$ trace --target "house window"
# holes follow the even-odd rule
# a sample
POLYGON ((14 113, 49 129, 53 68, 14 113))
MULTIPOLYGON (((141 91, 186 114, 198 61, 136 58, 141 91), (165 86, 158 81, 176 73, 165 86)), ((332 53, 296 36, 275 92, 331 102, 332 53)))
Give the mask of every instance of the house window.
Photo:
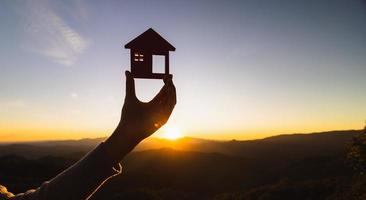
POLYGON ((159 55, 153 55, 152 57, 153 69, 153 73, 165 73, 165 56, 159 55))
POLYGON ((139 53, 134 53, 134 61, 139 62, 143 62, 144 60, 144 55, 139 53))

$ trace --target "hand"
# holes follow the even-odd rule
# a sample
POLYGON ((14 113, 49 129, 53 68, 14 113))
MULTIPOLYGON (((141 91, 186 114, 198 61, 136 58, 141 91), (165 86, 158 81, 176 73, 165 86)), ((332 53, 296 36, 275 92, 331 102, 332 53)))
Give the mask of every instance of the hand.
POLYGON ((112 135, 105 142, 108 153, 118 161, 123 158, 123 156, 133 149, 139 142, 148 137, 166 123, 170 116, 176 103, 176 90, 171 76, 166 76, 164 79, 164 85, 157 95, 149 102, 142 102, 137 99, 135 92, 135 88, 134 79, 129 71, 126 71, 126 93, 124 105, 122 109, 122 114, 120 122, 118 126, 112 135))
POLYGON ((126 95, 124 105, 122 110, 122 114, 121 119, 119 126, 125 127, 122 129, 127 129, 130 135, 128 138, 135 140, 140 141, 148 137, 156 131, 162 126, 166 123, 170 116, 176 103, 176 92, 175 87, 172 81, 172 77, 167 75, 164 79, 164 85, 157 95, 149 102, 142 102, 137 99, 135 92, 135 88, 134 79, 129 71, 126 71, 126 95))

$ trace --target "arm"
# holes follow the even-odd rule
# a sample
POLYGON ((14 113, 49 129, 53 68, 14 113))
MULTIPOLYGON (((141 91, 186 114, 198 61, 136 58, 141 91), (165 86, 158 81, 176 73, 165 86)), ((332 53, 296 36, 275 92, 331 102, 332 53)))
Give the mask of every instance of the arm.
POLYGON ((119 162, 127 154, 140 142, 144 139, 148 137, 166 123, 171 114, 176 102, 176 92, 171 77, 164 78, 164 86, 152 101, 145 103, 138 100, 135 94, 134 80, 129 71, 126 71, 126 95, 120 122, 116 129, 108 139, 93 150, 75 164, 48 182, 44 183, 39 189, 29 191, 25 193, 14 196, 9 199, 20 200, 66 200, 64 199, 75 200, 88 199, 98 188, 102 186, 105 181, 121 172, 119 162))

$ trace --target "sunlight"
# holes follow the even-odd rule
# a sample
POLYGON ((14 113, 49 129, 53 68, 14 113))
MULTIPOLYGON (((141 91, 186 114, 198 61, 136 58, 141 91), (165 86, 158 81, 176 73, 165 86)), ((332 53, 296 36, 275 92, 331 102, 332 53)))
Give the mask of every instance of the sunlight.
POLYGON ((167 126, 163 128, 163 132, 160 136, 160 137, 171 140, 175 140, 183 137, 183 136, 181 132, 178 127, 174 126, 167 126))

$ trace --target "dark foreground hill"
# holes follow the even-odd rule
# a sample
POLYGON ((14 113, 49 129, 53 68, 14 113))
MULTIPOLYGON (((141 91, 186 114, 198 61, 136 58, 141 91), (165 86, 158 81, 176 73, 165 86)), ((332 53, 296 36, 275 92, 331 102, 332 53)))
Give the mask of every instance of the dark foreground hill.
MULTIPOLYGON (((182 139, 179 143, 156 139, 140 146, 138 151, 133 152, 123 160, 123 173, 111 181, 101 190, 92 199, 254 199, 349 199, 349 191, 356 187, 352 175, 352 171, 346 163, 347 146, 353 136, 360 133, 360 131, 338 131, 303 135, 277 136, 261 140, 247 141, 229 141, 223 142, 188 138, 182 139), (152 149, 147 150, 149 145, 152 149)), ((25 157, 21 155, 3 155, 0 159, 0 183, 8 186, 10 191, 21 192, 29 188, 37 187, 42 182, 52 177, 70 165, 82 156, 84 152, 97 144, 101 140, 92 142, 88 140, 88 145, 71 145, 65 141, 60 144, 55 143, 51 145, 39 144, 30 144, 32 150, 42 149, 41 154, 25 157), (57 154, 45 156, 46 149, 57 154), (62 148, 69 148, 66 153, 62 154, 62 148)), ((22 152, 29 146, 22 146, 22 152)))

